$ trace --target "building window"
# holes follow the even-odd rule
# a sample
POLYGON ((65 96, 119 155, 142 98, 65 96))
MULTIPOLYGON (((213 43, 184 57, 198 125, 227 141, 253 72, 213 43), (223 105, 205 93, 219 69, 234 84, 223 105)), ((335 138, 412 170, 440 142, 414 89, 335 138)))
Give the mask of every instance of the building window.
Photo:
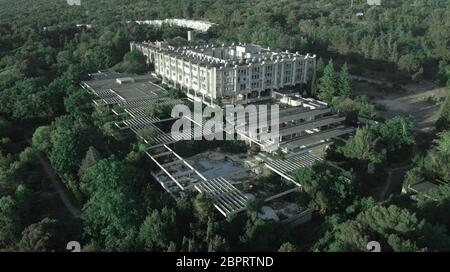
POLYGON ((246 75, 247 73, 247 69, 239 69, 238 72, 238 74, 242 75, 246 75))

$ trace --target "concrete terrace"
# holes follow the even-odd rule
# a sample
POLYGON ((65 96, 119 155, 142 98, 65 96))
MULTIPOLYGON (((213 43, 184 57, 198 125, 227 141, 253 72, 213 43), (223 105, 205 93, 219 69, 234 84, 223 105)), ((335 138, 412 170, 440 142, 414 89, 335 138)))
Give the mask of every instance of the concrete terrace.
MULTIPOLYGON (((254 168, 246 166, 238 159, 227 159, 227 155, 218 156, 212 152, 197 154, 186 159, 174 151, 170 146, 187 138, 193 139, 196 130, 202 131, 206 121, 199 123, 189 117, 163 118, 159 116, 149 116, 148 112, 157 105, 172 106, 187 103, 186 99, 174 99, 170 97, 168 91, 158 85, 159 79, 152 75, 134 75, 110 72, 100 72, 91 75, 91 79, 80 84, 93 98, 95 105, 108 107, 117 118, 114 123, 119 132, 130 130, 147 144, 146 154, 157 167, 150 174, 172 197, 177 198, 189 191, 208 193, 212 198, 214 207, 226 217, 245 210, 247 201, 253 197, 234 186, 241 184, 247 179, 255 178, 254 168), (176 120, 181 118, 192 125, 191 129, 175 136, 166 130, 176 120), (150 136, 143 134, 147 130, 152 131, 150 136)), ((344 119, 324 103, 310 98, 303 98, 294 92, 288 93, 273 93, 267 104, 279 106, 279 142, 274 142, 249 133, 248 126, 252 115, 259 115, 258 111, 242 116, 235 115, 234 121, 244 122, 243 126, 234 125, 235 131, 226 131, 237 135, 251 146, 255 144, 259 146, 261 152, 257 155, 268 154, 261 157, 266 168, 288 181, 293 186, 286 190, 280 187, 282 191, 263 193, 265 202, 276 200, 301 189, 302 185, 295 180, 293 173, 322 159, 310 153, 311 147, 325 147, 332 143, 333 139, 350 133, 354 130, 343 125, 344 119), (274 159, 270 153, 281 150, 288 159, 274 159)), ((269 124, 259 129, 266 132, 272 129, 270 122, 273 115, 268 114, 269 124)), ((255 105, 262 104, 259 100, 255 105)))

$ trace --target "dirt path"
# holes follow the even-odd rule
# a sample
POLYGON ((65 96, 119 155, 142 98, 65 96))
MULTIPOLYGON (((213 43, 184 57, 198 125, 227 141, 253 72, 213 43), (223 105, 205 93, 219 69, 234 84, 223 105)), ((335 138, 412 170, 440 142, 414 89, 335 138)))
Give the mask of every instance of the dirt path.
POLYGON ((363 76, 353 75, 348 76, 353 80, 364 81, 375 84, 382 85, 386 85, 390 87, 391 87, 395 84, 389 81, 383 80, 381 80, 375 79, 363 76))
POLYGON ((380 193, 379 198, 380 200, 384 200, 388 195, 389 189, 391 189, 393 184, 393 173, 399 171, 403 171, 407 169, 408 165, 403 165, 395 168, 388 169, 388 177, 386 182, 383 187, 383 188, 380 193))
POLYGON ((390 119, 396 116, 412 116, 415 120, 417 130, 427 132, 433 129, 436 119, 442 102, 448 94, 448 89, 445 87, 439 86, 432 82, 424 81, 417 83, 406 84, 401 86, 403 90, 402 92, 391 91, 387 92, 382 91, 383 89, 377 88, 372 86, 366 82, 358 81, 353 81, 354 90, 356 95, 366 95, 370 97, 371 101, 381 106, 380 110, 378 111, 380 116, 386 119, 390 119))
MULTIPOLYGON (((78 216, 80 213, 80 209, 75 206, 71 201, 68 193, 66 188, 55 174, 53 170, 47 157, 42 154, 42 152, 38 151, 36 153, 39 161, 47 176, 50 180, 55 189, 63 203, 70 213, 74 216, 78 216)), ((27 138, 27 142, 31 145, 31 140, 27 138)))

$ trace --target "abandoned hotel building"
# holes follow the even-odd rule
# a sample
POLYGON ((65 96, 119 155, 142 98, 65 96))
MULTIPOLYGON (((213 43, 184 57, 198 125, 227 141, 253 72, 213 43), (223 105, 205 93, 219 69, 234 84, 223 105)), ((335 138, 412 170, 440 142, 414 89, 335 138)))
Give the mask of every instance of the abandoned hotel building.
POLYGON ((165 42, 145 42, 143 43, 131 43, 131 50, 140 50, 147 58, 149 63, 154 65, 156 74, 162 77, 163 81, 182 89, 186 90, 188 97, 211 104, 216 98, 230 103, 240 102, 247 103, 271 97, 271 91, 302 84, 306 84, 309 77, 315 69, 315 55, 302 55, 298 53, 275 51, 258 46, 242 44, 227 46, 213 46, 204 44, 191 46, 177 47, 172 46, 165 42))
MULTIPOLYGON (((302 185, 294 179, 294 173, 301 168, 323 160, 319 154, 311 151, 320 150, 331 144, 335 139, 351 133, 355 129, 344 124, 345 118, 335 111, 325 103, 314 99, 302 97, 298 87, 308 82, 315 69, 315 56, 267 49, 256 45, 235 44, 216 46, 197 44, 181 47, 174 47, 165 42, 131 42, 131 50, 140 50, 146 57, 148 62, 154 65, 154 73, 139 76, 120 73, 102 72, 90 75, 92 79, 81 84, 93 97, 94 104, 108 106, 116 116, 115 126, 118 131, 131 130, 147 144, 146 153, 156 166, 151 170, 152 177, 168 192, 175 198, 191 190, 207 193, 212 197, 214 206, 225 216, 245 210, 249 199, 256 197, 264 199, 266 204, 261 216, 267 218, 289 220, 304 220, 304 215, 295 204, 282 200, 286 195, 301 189, 302 185), (188 101, 200 101, 207 105, 218 106, 228 104, 275 104, 279 106, 279 138, 276 142, 260 139, 258 135, 253 135, 241 127, 236 127, 235 131, 239 138, 256 147, 256 151, 243 156, 236 156, 214 151, 199 154, 189 158, 184 158, 178 154, 174 144, 181 140, 170 133, 162 123, 175 121, 177 117, 164 118, 160 116, 148 116, 147 111, 158 105, 173 106, 188 101), (243 185, 245 181, 265 174, 279 176, 290 185, 275 192, 265 193, 260 190, 250 189, 243 185), (188 98, 171 98, 168 91, 160 83, 161 81, 183 91, 188 98), (153 131, 149 138, 140 132, 149 128, 153 131), (276 156, 281 151, 284 156, 276 156)), ((201 128, 203 124, 190 120, 193 126, 201 128)))

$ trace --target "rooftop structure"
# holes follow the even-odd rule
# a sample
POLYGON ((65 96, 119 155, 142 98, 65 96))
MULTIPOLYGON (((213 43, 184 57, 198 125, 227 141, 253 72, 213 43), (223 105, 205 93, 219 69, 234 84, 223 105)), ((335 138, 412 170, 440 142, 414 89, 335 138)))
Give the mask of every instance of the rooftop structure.
POLYGON ((150 75, 135 76, 131 77, 125 74, 113 73, 98 73, 92 75, 93 80, 82 82, 83 87, 99 97, 101 99, 97 103, 113 104, 117 102, 128 103, 138 101, 142 101, 151 100, 158 97, 164 97, 168 95, 168 92, 155 83, 159 80, 150 75))
MULTIPOLYGON (((344 126, 345 117, 337 113, 325 103, 311 98, 304 98, 297 94, 284 94, 276 93, 272 104, 278 104, 279 108, 278 118, 277 122, 272 122, 272 117, 269 113, 266 127, 259 127, 256 133, 249 130, 248 125, 253 114, 245 116, 246 120, 239 122, 236 116, 235 123, 248 124, 245 126, 237 126, 236 129, 237 134, 251 145, 256 144, 263 151, 271 153, 280 150, 286 153, 292 152, 297 153, 307 151, 314 147, 331 145, 333 139, 353 132, 354 128, 349 128, 344 126), (278 138, 273 138, 269 139, 261 137, 261 131, 272 131, 272 126, 278 124, 278 138)), ((253 115, 259 115, 258 111, 253 115)))
POLYGON ((257 45, 238 44, 214 46, 210 45, 197 45, 177 47, 172 46, 166 42, 149 42, 137 43, 131 42, 131 50, 139 50, 147 57, 147 61, 155 65, 155 72, 164 82, 186 91, 188 98, 208 104, 214 104, 215 99, 219 99, 226 103, 249 103, 272 97, 272 91, 299 86, 306 83, 315 70, 315 55, 303 55, 286 51, 271 50, 257 45))

